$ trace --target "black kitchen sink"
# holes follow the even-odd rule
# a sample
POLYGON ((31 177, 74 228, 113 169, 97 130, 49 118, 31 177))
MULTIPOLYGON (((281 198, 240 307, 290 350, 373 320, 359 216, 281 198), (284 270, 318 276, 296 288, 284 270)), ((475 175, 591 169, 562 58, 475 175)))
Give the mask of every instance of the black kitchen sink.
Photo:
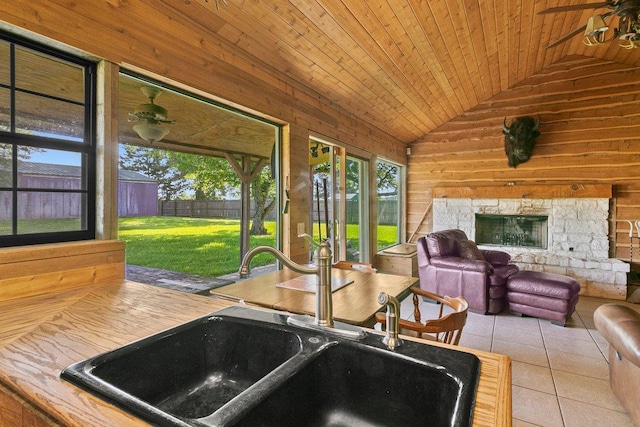
POLYGON ((380 335, 369 333, 361 340, 355 341, 289 325, 286 314, 238 307, 232 307, 66 367, 61 377, 156 425, 167 426, 327 426, 331 425, 412 426, 466 426, 471 424, 480 363, 476 356, 469 353, 407 341, 393 352, 382 344, 380 335))
POLYGON ((312 361, 297 371, 294 375, 258 404, 238 425, 245 426, 268 425, 276 426, 287 425, 292 420, 296 420, 296 426, 442 426, 455 424, 451 418, 459 399, 460 388, 456 378, 449 375, 447 371, 436 365, 430 365, 413 359, 393 356, 388 351, 370 347, 348 344, 327 348, 312 361))

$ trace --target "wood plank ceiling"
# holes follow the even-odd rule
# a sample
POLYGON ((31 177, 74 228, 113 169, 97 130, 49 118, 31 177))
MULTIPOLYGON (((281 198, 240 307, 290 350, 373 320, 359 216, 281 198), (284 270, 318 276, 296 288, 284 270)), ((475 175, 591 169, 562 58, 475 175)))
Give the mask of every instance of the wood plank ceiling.
POLYGON ((484 101, 568 56, 577 55, 640 66, 640 49, 623 49, 616 41, 597 47, 584 46, 581 34, 553 48, 546 46, 584 24, 595 11, 589 10, 540 15, 540 11, 550 7, 588 3, 595 0, 367 0, 228 0, 216 10, 215 0, 163 0, 163 9, 172 8, 194 22, 204 38, 229 45, 251 57, 257 67, 276 75, 285 84, 318 95, 401 140, 410 143, 484 101))

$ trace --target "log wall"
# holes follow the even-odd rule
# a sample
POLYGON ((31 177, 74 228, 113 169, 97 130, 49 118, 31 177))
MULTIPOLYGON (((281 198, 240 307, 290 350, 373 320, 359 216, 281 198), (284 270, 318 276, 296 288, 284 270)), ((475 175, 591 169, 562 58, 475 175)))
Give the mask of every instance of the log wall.
MULTIPOLYGON (((489 193, 496 198, 513 194, 513 186, 563 184, 575 185, 606 184, 613 186, 610 235, 612 257, 629 261, 628 220, 640 220, 640 105, 638 101, 640 86, 640 71, 634 67, 580 56, 565 58, 431 132, 412 144, 408 170, 408 232, 416 229, 432 197, 433 187, 493 187, 489 193), (512 169, 507 165, 502 127, 505 116, 508 122, 516 116, 538 116, 541 120, 536 146, 530 160, 512 169)), ((639 269, 638 239, 635 239, 634 269, 639 269)), ((429 231, 423 228, 422 235, 429 231)))
POLYGON ((0 260, 0 301, 34 296, 97 284, 123 281, 125 277, 125 251, 124 242, 118 241, 83 241, 79 242, 60 243, 9 248, 2 249, 0 260))

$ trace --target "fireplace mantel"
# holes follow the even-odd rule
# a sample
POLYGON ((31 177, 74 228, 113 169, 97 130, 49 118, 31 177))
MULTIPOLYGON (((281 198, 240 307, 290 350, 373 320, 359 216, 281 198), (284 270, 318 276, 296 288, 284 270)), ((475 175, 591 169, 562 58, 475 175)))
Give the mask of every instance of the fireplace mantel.
POLYGON ((504 185, 500 186, 444 187, 436 187, 432 189, 432 198, 461 198, 484 199, 490 198, 513 199, 529 198, 534 199, 580 198, 605 198, 610 199, 612 196, 612 186, 604 184, 541 184, 539 185, 504 185))

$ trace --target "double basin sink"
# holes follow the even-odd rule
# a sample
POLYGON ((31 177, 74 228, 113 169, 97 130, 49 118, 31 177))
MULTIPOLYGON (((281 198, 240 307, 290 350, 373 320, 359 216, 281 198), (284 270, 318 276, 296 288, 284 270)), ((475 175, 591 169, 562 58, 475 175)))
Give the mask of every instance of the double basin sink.
POLYGON ((286 314, 238 307, 231 307, 72 365, 63 370, 62 377, 155 425, 164 426, 355 426, 471 426, 480 365, 478 358, 469 353, 408 341, 393 351, 388 350, 377 333, 367 333, 358 341, 289 325, 286 314))

